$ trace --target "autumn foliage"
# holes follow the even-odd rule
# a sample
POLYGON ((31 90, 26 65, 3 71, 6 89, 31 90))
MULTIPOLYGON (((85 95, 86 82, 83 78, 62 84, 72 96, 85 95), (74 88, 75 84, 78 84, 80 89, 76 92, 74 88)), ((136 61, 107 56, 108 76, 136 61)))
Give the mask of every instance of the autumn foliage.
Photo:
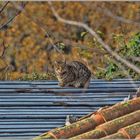
MULTIPOLYGON (((112 61, 112 58, 93 37, 82 28, 72 26, 58 22, 54 16, 47 2, 27 2, 23 10, 14 19, 14 20, 5 26, 0 30, 0 52, 2 52, 3 46, 3 40, 6 48, 5 52, 4 57, 0 59, 0 80, 10 80, 21 79, 26 80, 49 79, 55 79, 53 67, 53 62, 58 59, 64 59, 64 58, 68 61, 74 60, 78 60, 86 64, 90 69, 92 71, 93 77, 101 78, 105 78, 128 77, 124 74, 119 74, 113 73, 110 69, 107 71, 108 66, 109 67, 118 65, 112 61), (62 54, 57 51, 53 46, 50 40, 56 45, 58 49, 62 51, 62 54), (111 71, 108 76, 108 71, 111 71)), ((58 13, 64 18, 77 21, 83 22, 90 26, 93 30, 97 32, 104 41, 115 51, 120 55, 124 56, 123 52, 119 52, 121 47, 132 46, 134 45, 129 45, 130 41, 135 37, 138 32, 140 28, 140 24, 136 24, 139 20, 140 14, 139 12, 140 6, 139 2, 88 2, 53 2, 53 4, 58 13), (127 23, 124 21, 120 21, 115 18, 117 16, 126 19, 134 21, 134 23, 127 23), (110 16, 109 11, 114 15, 114 18, 110 16)), ((1 20, 0 21, 0 25, 2 25, 9 19, 14 16, 21 7, 24 2, 9 2, 5 9, 0 13, 1 20)), ((132 77, 140 77, 137 75, 130 69, 127 73, 132 74, 132 77)), ((139 42, 137 50, 133 56, 140 57, 140 55, 135 55, 140 49, 140 42, 139 42)), ((0 7, 2 7, 5 2, 0 2, 0 7)), ((139 62, 136 62, 136 65, 140 66, 139 62)), ((130 58, 126 58, 133 62, 130 58)), ((131 48, 129 48, 129 49, 131 53, 131 48)))

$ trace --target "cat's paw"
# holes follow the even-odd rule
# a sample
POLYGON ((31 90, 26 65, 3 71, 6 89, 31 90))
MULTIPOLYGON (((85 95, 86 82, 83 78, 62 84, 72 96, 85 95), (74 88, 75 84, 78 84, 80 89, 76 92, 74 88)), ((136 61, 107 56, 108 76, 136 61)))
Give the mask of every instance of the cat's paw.
POLYGON ((63 83, 58 83, 59 86, 64 87, 66 85, 63 83))
POLYGON ((77 82, 79 83, 77 83, 74 85, 76 88, 80 88, 83 87, 81 83, 77 82))
POLYGON ((68 83, 64 86, 68 87, 72 87, 74 85, 72 83, 68 83))

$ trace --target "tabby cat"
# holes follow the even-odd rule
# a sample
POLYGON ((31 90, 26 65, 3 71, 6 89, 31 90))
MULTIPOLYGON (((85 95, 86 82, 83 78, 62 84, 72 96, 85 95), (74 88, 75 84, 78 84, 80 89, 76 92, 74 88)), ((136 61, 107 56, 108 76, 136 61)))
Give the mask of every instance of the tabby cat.
POLYGON ((140 86, 137 90, 136 95, 136 97, 140 97, 140 86))
POLYGON ((54 67, 56 75, 58 79, 59 83, 60 86, 65 87, 70 86, 78 88, 88 88, 91 76, 91 72, 90 71, 83 63, 76 61, 72 61, 71 63, 67 63, 62 61, 55 61, 54 67))

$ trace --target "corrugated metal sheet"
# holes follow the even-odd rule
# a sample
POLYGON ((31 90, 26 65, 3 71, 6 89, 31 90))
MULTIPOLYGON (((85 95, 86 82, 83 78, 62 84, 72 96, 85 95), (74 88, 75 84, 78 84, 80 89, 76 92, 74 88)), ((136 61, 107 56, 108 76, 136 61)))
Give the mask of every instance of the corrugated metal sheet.
POLYGON ((82 91, 84 89, 68 88, 60 88, 57 81, 38 81, 34 82, 24 81, 0 81, 0 137, 32 137, 36 136, 53 128, 63 126, 65 121, 66 115, 75 115, 80 117, 96 110, 101 107, 108 105, 112 105, 116 103, 121 101, 130 94, 134 95, 136 91, 136 88, 140 86, 140 81, 136 81, 131 85, 132 81, 127 79, 119 79, 108 82, 110 81, 98 80, 91 80, 89 89, 82 91))

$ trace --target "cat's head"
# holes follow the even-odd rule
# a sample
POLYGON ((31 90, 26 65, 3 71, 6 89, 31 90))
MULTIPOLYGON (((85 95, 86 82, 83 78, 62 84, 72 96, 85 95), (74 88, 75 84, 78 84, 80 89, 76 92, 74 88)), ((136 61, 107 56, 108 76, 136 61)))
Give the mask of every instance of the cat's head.
POLYGON ((63 74, 67 72, 68 71, 66 62, 60 61, 55 61, 54 63, 54 67, 56 74, 63 74))

